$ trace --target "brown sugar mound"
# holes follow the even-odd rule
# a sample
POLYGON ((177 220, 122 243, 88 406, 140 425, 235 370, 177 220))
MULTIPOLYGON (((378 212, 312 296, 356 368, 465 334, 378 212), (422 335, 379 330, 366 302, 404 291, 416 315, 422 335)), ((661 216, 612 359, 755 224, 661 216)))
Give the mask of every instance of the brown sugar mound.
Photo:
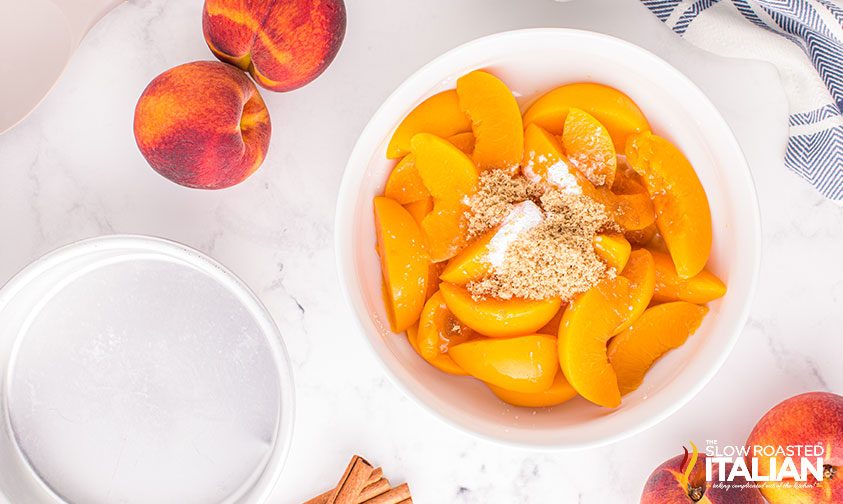
POLYGON ((587 290, 608 275, 614 275, 594 252, 593 239, 597 233, 608 230, 616 230, 616 226, 602 204, 582 194, 559 190, 551 186, 531 182, 521 175, 512 176, 502 170, 493 170, 482 173, 478 190, 469 200, 469 227, 478 235, 501 224, 517 203, 529 200, 537 204, 545 215, 539 224, 522 233, 507 249, 500 264, 492 264, 491 274, 480 280, 469 283, 466 287, 476 299, 491 297, 503 299, 519 298, 536 300, 557 297, 567 300, 587 290))
POLYGON ((470 210, 467 214, 467 230, 468 238, 472 239, 499 225, 512 210, 515 204, 529 200, 538 202, 545 189, 535 184, 530 183, 527 178, 520 176, 512 176, 504 170, 496 169, 482 172, 479 179, 478 190, 467 199, 470 210))

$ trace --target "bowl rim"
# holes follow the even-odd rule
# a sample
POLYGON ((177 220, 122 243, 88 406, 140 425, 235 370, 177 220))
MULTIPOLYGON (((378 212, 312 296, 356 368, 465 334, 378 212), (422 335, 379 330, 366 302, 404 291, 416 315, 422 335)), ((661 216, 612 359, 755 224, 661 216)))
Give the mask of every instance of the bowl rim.
MULTIPOLYGON (((275 441, 265 460, 261 470, 244 482, 245 486, 222 502, 251 502, 260 504, 268 501, 276 487, 290 454, 292 445, 296 413, 295 384, 290 356, 280 330, 270 312, 252 289, 237 275, 224 265, 208 255, 192 247, 170 239, 155 236, 138 234, 107 234, 78 240, 65 244, 37 257, 11 276, 8 281, 0 285, 0 311, 30 282, 56 265, 106 248, 130 247, 171 256, 208 275, 234 296, 255 318, 268 342, 276 364, 280 393, 278 419, 275 431, 275 441)), ((8 376, 4 375, 0 377, 0 412, 4 412, 0 428, 10 430, 8 411, 5 403, 7 399, 8 376)), ((36 483, 50 495, 62 500, 47 484, 39 479, 36 483)), ((7 502, 4 490, 0 487, 0 503, 7 502)), ((27 459, 26 465, 34 470, 27 459)), ((19 451, 18 456, 25 458, 19 451)))
MULTIPOLYGON (((457 46, 436 57, 411 74, 389 95, 372 115, 356 141, 347 162, 338 192, 334 224, 334 247, 338 279, 346 303, 353 315, 359 337, 365 340, 367 346, 390 381, 407 397, 420 408, 456 430, 497 445, 541 452, 563 452, 578 451, 612 444, 647 430, 667 419, 683 407, 703 389, 721 368, 733 350, 747 323, 760 275, 762 244, 761 214, 756 187, 747 161, 733 130, 707 95, 688 77, 667 61, 644 48, 623 39, 594 31, 566 28, 529 28, 500 32, 480 37, 457 46), (688 97, 711 111, 711 118, 728 138, 727 148, 742 162, 731 169, 738 171, 748 191, 743 194, 752 232, 751 271, 747 286, 746 296, 735 320, 731 335, 716 357, 691 387, 661 409, 608 436, 592 440, 561 443, 532 443, 507 439, 475 430, 442 412, 411 391, 381 355, 381 351, 373 342, 363 321, 363 312, 368 313, 362 303, 355 300, 360 282, 355 270, 354 250, 352 250, 355 209, 359 195, 355 184, 368 167, 371 152, 368 148, 370 138, 377 135, 377 119, 402 99, 415 82, 473 47, 511 38, 552 36, 576 37, 618 45, 663 68, 672 80, 682 82, 693 96, 688 97)), ((452 76, 439 76, 441 80, 452 76)))

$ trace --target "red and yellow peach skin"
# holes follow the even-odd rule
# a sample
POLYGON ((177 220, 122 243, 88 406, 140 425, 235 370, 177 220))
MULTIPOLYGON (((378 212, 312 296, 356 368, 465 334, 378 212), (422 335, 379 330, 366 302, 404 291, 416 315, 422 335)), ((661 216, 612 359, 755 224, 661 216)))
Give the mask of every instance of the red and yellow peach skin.
MULTIPOLYGON (((692 459, 687 459, 683 454, 669 459, 653 471, 646 483, 639 504, 765 504, 759 491, 750 484, 742 477, 737 477, 732 482, 706 481, 706 457, 701 453, 691 466, 692 459)), ((732 465, 727 464, 727 475, 732 465)))
POLYGON ((346 10, 342 0, 206 0, 203 12, 203 29, 207 45, 219 59, 249 72, 261 86, 276 91, 289 91, 305 85, 320 75, 334 59, 342 43, 346 27, 346 10))
MULTIPOLYGON (((770 504, 829 504, 843 502, 843 396, 828 392, 809 392, 789 398, 775 406, 758 421, 748 439, 747 444, 753 452, 755 447, 806 446, 821 446, 823 458, 823 477, 821 481, 812 480, 814 484, 783 486, 774 482, 762 483, 761 492, 770 504)), ((762 452, 758 459, 759 474, 769 474, 772 460, 762 452)), ((785 456, 774 455, 775 467, 781 468, 784 463, 785 456)), ((801 458, 797 456, 793 460, 797 470, 802 472, 801 458)))
POLYGON ((269 114, 256 86, 248 77, 232 66, 217 62, 198 61, 181 65, 166 71, 154 79, 143 92, 136 106, 134 120, 134 133, 138 147, 151 166, 161 175, 183 186, 207 189, 220 189, 239 183, 256 171, 263 161, 268 150, 271 131, 269 114))

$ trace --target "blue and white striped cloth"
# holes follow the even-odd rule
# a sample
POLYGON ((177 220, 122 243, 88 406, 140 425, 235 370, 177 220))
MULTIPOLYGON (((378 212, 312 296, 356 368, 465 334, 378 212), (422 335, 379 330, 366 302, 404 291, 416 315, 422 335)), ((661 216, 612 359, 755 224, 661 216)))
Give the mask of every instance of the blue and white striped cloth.
POLYGON ((790 104, 789 137, 785 159, 786 166, 808 181, 827 198, 843 203, 843 84, 843 0, 641 0, 643 4, 676 33, 697 46, 725 56, 760 59, 773 63, 778 69, 790 104))

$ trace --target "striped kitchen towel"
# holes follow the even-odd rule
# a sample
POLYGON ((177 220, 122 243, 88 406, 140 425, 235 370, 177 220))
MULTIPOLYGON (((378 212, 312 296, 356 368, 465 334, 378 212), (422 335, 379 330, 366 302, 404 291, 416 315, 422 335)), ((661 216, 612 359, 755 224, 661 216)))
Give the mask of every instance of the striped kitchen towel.
POLYGON ((758 59, 770 62, 778 68, 790 105, 789 139, 785 156, 786 166, 808 181, 827 198, 843 203, 843 84, 843 0, 641 0, 644 5, 677 34, 699 47, 726 56, 758 59))

